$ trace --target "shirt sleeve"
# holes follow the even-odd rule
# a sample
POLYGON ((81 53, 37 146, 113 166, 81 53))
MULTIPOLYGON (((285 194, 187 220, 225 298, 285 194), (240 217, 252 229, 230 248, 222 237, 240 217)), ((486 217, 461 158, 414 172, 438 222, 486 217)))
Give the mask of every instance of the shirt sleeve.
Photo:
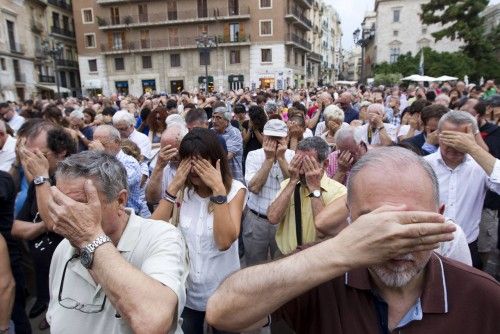
POLYGON ((471 255, 466 238, 465 234, 462 229, 458 224, 454 224, 457 230, 453 234, 453 240, 446 242, 442 242, 437 250, 437 252, 441 255, 463 263, 472 266, 472 262, 471 255))
POLYGON ((439 149, 437 147, 433 145, 426 142, 422 145, 421 149, 430 154, 435 152, 439 149))
POLYGON ((496 161, 492 172, 488 179, 488 188, 492 191, 498 193, 496 194, 500 194, 500 159, 496 159, 496 161))
POLYGON ((226 141, 227 149, 227 151, 236 154, 241 151, 243 150, 243 142, 241 134, 238 130, 234 129, 237 131, 230 131, 230 133, 229 140, 226 141))
POLYGON ((262 166, 262 164, 258 158, 257 150, 255 151, 250 151, 247 156, 245 163, 245 181, 247 185, 248 185, 253 178, 257 172, 262 166))

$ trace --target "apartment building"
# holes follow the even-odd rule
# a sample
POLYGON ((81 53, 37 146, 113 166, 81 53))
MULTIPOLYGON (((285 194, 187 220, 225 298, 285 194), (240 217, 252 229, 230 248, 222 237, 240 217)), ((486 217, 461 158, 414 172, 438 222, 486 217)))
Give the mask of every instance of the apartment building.
POLYGON ((247 1, 237 0, 179 0, 151 1, 81 0, 74 4, 75 27, 78 33, 77 43, 79 52, 79 62, 84 94, 93 94, 101 92, 107 94, 118 92, 124 94, 140 95, 150 91, 175 93, 185 90, 201 89, 205 87, 205 71, 208 70, 208 86, 210 90, 225 88, 239 89, 250 85, 250 75, 249 71, 251 35, 250 10, 247 1), (198 39, 203 36, 210 37, 214 42, 211 48, 199 48, 200 44, 198 39))

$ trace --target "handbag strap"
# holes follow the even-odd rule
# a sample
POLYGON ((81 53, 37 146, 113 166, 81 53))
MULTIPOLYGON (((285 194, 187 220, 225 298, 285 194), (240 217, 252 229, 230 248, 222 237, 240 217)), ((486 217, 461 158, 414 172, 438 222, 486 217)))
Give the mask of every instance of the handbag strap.
POLYGON ((302 244, 302 226, 301 207, 300 192, 300 188, 301 184, 297 182, 297 184, 294 191, 294 198, 295 220, 295 226, 296 230, 297 246, 303 245, 302 244))

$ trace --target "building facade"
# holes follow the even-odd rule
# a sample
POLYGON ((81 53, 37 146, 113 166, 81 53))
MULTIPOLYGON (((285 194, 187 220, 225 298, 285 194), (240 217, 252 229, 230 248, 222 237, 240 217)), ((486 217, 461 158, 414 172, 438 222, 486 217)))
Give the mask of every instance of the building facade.
POLYGON ((175 93, 185 90, 205 89, 206 71, 208 71, 208 89, 217 91, 247 87, 284 89, 288 87, 304 87, 317 84, 320 74, 319 53, 314 54, 312 47, 313 22, 310 18, 314 0, 154 0, 150 1, 118 0, 80 0, 74 3, 73 11, 77 33, 78 57, 84 94, 113 93, 140 95, 149 91, 175 93), (211 37, 216 43, 209 50, 200 48, 199 38, 203 36, 211 37), (316 62, 315 69, 308 71, 309 61, 316 62))
POLYGON ((428 0, 375 0, 376 28, 374 44, 374 59, 371 61, 378 64, 385 62, 392 63, 396 61, 399 56, 409 52, 413 55, 417 54, 423 47, 429 47, 439 52, 453 52, 458 51, 463 44, 460 40, 451 41, 450 39, 446 38, 436 42, 431 34, 436 31, 441 30, 442 25, 438 24, 432 25, 423 25, 420 19, 421 5, 430 1, 428 0))

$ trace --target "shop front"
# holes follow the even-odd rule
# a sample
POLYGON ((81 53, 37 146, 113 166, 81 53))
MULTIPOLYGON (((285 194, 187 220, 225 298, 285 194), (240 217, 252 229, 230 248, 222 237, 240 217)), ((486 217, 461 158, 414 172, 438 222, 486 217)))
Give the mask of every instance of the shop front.
POLYGON ((146 80, 142 80, 142 85, 143 93, 147 93, 151 94, 156 91, 156 81, 153 79, 148 79, 146 80))
POLYGON ((228 76, 229 88, 230 90, 234 90, 243 89, 244 87, 244 76, 242 75, 230 75, 228 76))
POLYGON ((129 86, 128 81, 115 81, 115 85, 116 91, 118 94, 124 95, 128 95, 129 93, 129 86))
POLYGON ((170 93, 173 94, 180 94, 184 89, 184 81, 182 80, 171 80, 170 83, 170 93))
MULTIPOLYGON (((214 88, 214 80, 213 76, 208 76, 208 90, 209 92, 213 92, 214 88)), ((199 88, 204 90, 205 89, 206 81, 206 77, 204 76, 200 76, 198 82, 199 84, 199 88)))

